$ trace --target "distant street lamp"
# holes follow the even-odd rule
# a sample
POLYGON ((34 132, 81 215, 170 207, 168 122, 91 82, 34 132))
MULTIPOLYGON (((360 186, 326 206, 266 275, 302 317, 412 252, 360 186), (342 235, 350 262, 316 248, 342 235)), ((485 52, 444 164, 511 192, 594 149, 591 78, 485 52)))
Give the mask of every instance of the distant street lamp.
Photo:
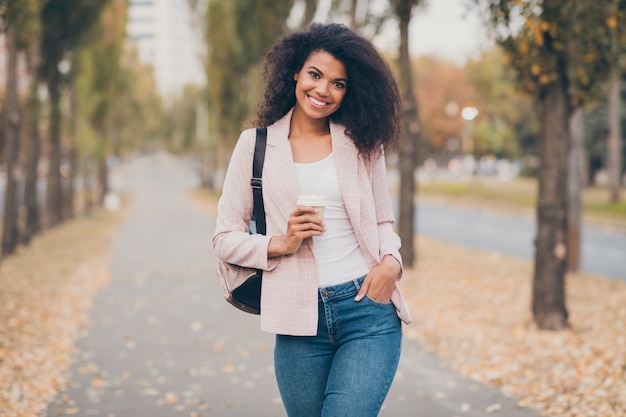
POLYGON ((461 111, 461 116, 464 120, 468 121, 472 121, 473 120, 478 116, 479 112, 477 108, 475 107, 463 107, 461 111))
POLYGON ((64 58, 64 59, 60 61, 57 65, 58 70, 61 75, 65 76, 70 72, 71 68, 71 63, 68 59, 64 58))
POLYGON ((469 106, 461 108, 461 116, 464 121, 462 140, 462 148, 465 153, 472 153, 473 149, 473 143, 472 139, 469 134, 470 123, 478 116, 479 112, 476 107, 469 106))

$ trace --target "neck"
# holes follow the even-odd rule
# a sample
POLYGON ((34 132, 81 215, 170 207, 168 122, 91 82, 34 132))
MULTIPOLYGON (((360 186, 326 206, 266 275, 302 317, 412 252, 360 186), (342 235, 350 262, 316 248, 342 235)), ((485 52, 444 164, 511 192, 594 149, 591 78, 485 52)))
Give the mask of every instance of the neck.
POLYGON ((290 128, 290 135, 304 137, 326 135, 330 133, 329 121, 328 118, 318 119, 311 119, 294 110, 291 121, 290 128))

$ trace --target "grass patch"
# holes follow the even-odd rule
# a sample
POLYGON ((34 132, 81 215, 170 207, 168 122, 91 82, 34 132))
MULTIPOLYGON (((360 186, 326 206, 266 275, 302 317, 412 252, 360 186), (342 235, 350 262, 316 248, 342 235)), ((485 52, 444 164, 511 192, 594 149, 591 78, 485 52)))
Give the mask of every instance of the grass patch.
MULTIPOLYGON (((497 209, 532 210, 536 207, 537 195, 537 181, 532 179, 517 179, 510 181, 501 181, 497 179, 478 177, 473 177, 468 179, 453 181, 440 181, 423 183, 419 183, 418 196, 452 199, 457 202, 475 205, 488 205, 497 209)), ((626 200, 615 203, 609 202, 609 192, 603 187, 588 187, 583 190, 583 215, 586 220, 591 221, 617 223, 626 225, 626 200)))
POLYGON ((610 216, 623 217, 626 213, 626 201, 622 201, 614 203, 602 203, 591 201, 585 203, 584 209, 589 212, 594 213, 605 214, 610 216))

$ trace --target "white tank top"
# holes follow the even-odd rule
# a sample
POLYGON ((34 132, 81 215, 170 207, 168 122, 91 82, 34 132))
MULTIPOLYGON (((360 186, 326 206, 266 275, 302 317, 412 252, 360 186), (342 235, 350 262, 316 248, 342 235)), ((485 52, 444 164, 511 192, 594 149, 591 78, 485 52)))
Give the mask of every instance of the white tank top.
POLYGON ((314 251, 317 263, 318 277, 318 284, 320 288, 339 284, 363 276, 369 272, 369 267, 361 251, 342 198, 336 173, 334 160, 332 152, 325 159, 312 163, 295 163, 295 168, 300 188, 300 194, 311 194, 324 196, 327 203, 324 214, 324 222, 326 226, 326 231, 323 235, 314 237, 314 251))

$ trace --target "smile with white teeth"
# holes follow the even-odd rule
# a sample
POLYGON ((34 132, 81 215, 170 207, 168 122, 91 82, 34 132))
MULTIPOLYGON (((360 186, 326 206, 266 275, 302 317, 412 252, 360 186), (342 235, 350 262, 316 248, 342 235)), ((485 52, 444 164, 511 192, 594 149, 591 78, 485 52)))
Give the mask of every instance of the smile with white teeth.
POLYGON ((311 96, 309 96, 310 101, 315 105, 318 106, 326 106, 328 103, 318 100, 311 96))

